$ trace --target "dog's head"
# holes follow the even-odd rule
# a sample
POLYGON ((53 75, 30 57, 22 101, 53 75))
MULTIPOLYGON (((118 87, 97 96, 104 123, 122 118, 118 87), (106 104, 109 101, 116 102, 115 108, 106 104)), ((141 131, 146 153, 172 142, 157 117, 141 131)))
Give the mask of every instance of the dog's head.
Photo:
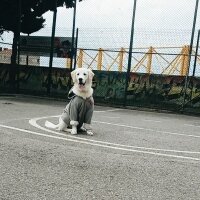
POLYGON ((84 68, 79 68, 75 69, 75 70, 71 72, 71 76, 75 86, 76 84, 80 90, 83 90, 88 87, 91 87, 92 83, 92 81, 94 74, 90 69, 84 68))

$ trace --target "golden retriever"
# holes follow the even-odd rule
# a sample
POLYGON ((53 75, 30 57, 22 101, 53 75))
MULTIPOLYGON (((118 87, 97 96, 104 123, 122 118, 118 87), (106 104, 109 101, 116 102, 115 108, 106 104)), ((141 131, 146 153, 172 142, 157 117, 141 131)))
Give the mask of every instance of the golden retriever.
POLYGON ((90 69, 84 68, 78 68, 71 72, 71 75, 74 85, 70 91, 68 96, 71 100, 70 101, 67 105, 62 114, 59 118, 59 123, 56 125, 48 121, 45 122, 45 126, 49 128, 56 129, 62 131, 70 131, 73 135, 77 134, 79 130, 84 131, 89 135, 93 135, 93 133, 91 129, 91 123, 94 107, 93 92, 92 85, 92 81, 94 74, 90 69))

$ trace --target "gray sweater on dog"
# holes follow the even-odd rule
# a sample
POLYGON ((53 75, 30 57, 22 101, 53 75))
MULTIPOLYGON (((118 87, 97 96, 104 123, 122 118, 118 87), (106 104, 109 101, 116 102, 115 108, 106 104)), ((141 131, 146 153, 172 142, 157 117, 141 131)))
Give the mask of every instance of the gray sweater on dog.
POLYGON ((93 97, 90 97, 85 99, 79 96, 74 96, 67 105, 63 112, 61 116, 62 120, 66 123, 68 127, 72 127, 71 126, 72 123, 69 122, 77 122, 78 124, 77 129, 78 127, 78 129, 82 127, 83 123, 90 124, 91 124, 92 115, 93 115, 94 106, 94 102, 93 97))

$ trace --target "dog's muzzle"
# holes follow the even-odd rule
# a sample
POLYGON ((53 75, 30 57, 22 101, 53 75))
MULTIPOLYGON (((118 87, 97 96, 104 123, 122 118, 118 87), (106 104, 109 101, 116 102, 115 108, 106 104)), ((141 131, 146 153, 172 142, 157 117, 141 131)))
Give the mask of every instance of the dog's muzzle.
POLYGON ((82 78, 79 78, 78 81, 79 87, 84 87, 85 85, 85 81, 84 83, 82 78))

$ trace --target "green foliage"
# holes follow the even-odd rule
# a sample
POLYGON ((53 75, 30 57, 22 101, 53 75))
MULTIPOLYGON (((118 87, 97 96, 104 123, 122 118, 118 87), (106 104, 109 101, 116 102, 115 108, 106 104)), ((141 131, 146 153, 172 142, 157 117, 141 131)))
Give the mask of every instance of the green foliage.
MULTIPOLYGON (((45 20, 42 16, 44 13, 50 10, 52 11, 56 9, 56 7, 66 6, 64 7, 69 8, 70 8, 74 6, 75 2, 75 0, 1 0, 0 5, 0 35, 5 31, 11 31, 15 33, 18 31, 25 33, 30 34, 39 30, 43 28, 45 20), (20 21, 21 23, 18 22, 20 21)), ((78 0, 81 1, 83 0, 78 0)))
MULTIPOLYGON (((75 0, 1 0, 0 3, 0 36, 2 35, 4 31, 11 31, 14 33, 12 49, 11 63, 14 65, 16 64, 17 52, 18 44, 20 37, 20 32, 27 34, 30 34, 39 30, 44 27, 44 24, 45 20, 42 16, 44 13, 50 10, 55 11, 57 7, 64 6, 65 4, 66 8, 74 7, 75 3, 76 0, 75 0)), ((14 83, 15 76, 15 72, 13 72, 10 76, 11 79, 14 83)), ((83 1, 81 0, 77 0, 78 1, 83 1)))
POLYGON ((21 32, 25 33, 29 33, 29 34, 39 30, 43 27, 44 20, 42 16, 35 13, 33 9, 34 5, 39 3, 39 0, 2 0, 0 4, 0 34, 2 34, 4 30, 9 31, 11 31, 15 33, 21 28, 21 32))
MULTIPOLYGON (((35 8, 34 8, 36 13, 39 15, 41 15, 46 12, 50 10, 52 11, 55 10, 56 7, 61 7, 65 6, 66 8, 70 8, 74 7, 75 3, 76 0, 56 0, 58 1, 54 0, 42 0, 38 3, 40 4, 37 4, 35 8)), ((78 0, 79 2, 83 0, 78 0)))

